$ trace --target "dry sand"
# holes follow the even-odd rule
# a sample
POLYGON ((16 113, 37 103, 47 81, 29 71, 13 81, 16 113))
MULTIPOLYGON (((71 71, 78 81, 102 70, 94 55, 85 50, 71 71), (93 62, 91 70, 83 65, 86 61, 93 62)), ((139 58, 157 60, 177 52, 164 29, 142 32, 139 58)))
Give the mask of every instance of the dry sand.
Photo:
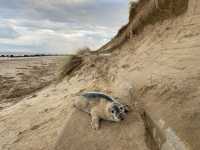
MULTIPOLYGON (((200 74, 200 53, 199 49, 200 33, 200 2, 196 0, 189 0, 187 9, 185 13, 179 16, 170 16, 162 20, 156 20, 156 22, 145 24, 144 29, 122 44, 111 51, 107 51, 108 54, 87 56, 84 60, 81 68, 72 73, 70 77, 65 79, 57 84, 52 84, 44 89, 35 93, 34 98, 30 95, 23 98, 15 105, 4 109, 0 111, 0 149, 5 150, 51 150, 55 148, 57 150, 102 150, 106 149, 111 150, 158 150, 148 146, 146 142, 146 134, 145 125, 139 113, 141 108, 147 110, 149 114, 159 119, 161 123, 171 129, 188 150, 199 150, 200 144, 200 74), (114 96, 120 97, 122 102, 129 104, 133 110, 125 121, 118 123, 103 122, 100 131, 94 131, 90 126, 90 119, 87 114, 79 112, 72 107, 72 101, 76 98, 76 94, 86 90, 99 90, 107 92, 114 96), (132 88, 133 92, 130 98, 129 88, 132 88)), ((111 45, 116 45, 115 41, 111 41, 111 45)), ((129 31, 124 30, 127 36, 129 31)), ((106 47, 113 47, 108 44, 106 47)), ((175 1, 179 3, 184 1, 175 1)), ((130 30, 131 23, 128 27, 130 30)), ((147 4, 145 2, 142 6, 147 4)))

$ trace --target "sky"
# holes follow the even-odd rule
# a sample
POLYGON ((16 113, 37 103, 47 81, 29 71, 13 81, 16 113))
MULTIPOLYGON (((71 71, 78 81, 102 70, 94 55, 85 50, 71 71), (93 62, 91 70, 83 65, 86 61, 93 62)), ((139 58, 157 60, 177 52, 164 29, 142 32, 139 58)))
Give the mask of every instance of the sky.
POLYGON ((87 46, 94 50, 109 41, 117 32, 120 27, 128 22, 128 0, 0 0, 0 52, 14 52, 51 53, 55 54, 62 53, 74 53, 78 49, 87 46))

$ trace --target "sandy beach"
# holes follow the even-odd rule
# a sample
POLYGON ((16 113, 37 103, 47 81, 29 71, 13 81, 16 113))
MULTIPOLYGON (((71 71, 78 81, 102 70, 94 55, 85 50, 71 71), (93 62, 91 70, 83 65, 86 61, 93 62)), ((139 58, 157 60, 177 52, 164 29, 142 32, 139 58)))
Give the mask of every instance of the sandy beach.
MULTIPOLYGON (((0 58, 0 150, 199 150, 200 144, 200 49, 200 1, 194 0, 160 0, 156 1, 152 0, 140 0, 137 5, 130 9, 129 22, 119 30, 118 34, 109 42, 98 50, 79 54, 68 59, 64 57, 6 58, 0 58), (112 122, 94 117, 92 120, 90 115, 75 108, 73 104, 74 100, 80 98, 80 93, 89 91, 98 91, 103 92, 111 96, 121 103, 126 104, 130 107, 130 112, 124 120, 120 122, 112 122), (95 130, 91 128, 91 124, 94 119, 100 122, 100 130, 95 130)), ((103 111, 106 109, 97 109, 103 111)), ((97 108, 96 104, 93 108, 97 108)))
POLYGON ((0 57, 0 109, 7 107, 16 103, 23 97, 38 90, 39 90, 48 85, 53 81, 54 81, 58 74, 59 68, 61 65, 63 61, 64 56, 46 56, 44 57, 18 57, 12 58, 4 57, 0 57))

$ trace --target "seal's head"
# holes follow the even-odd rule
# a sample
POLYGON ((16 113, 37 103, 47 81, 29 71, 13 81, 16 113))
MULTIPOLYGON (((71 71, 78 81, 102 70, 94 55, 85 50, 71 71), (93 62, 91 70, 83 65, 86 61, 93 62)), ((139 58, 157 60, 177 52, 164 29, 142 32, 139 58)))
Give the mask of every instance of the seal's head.
POLYGON ((124 105, 119 103, 113 102, 115 103, 112 103, 111 107, 110 105, 109 111, 112 117, 111 117, 113 121, 119 122, 120 121, 124 120, 125 117, 128 112, 128 105, 124 105))
POLYGON ((125 116, 129 111, 129 106, 126 104, 119 104, 119 106, 120 112, 124 114, 125 116))

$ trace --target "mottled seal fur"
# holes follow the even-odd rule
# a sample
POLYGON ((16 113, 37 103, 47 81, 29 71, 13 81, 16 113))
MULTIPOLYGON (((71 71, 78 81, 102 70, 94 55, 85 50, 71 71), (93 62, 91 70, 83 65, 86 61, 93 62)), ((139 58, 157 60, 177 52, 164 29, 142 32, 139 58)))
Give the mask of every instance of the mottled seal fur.
POLYGON ((92 128, 97 129, 99 129, 100 124, 100 120, 102 119, 111 121, 118 122, 124 119, 129 110, 128 107, 128 105, 122 104, 112 97, 108 95, 101 92, 85 92, 80 95, 78 99, 74 100, 74 105, 77 109, 81 110, 90 114, 92 119, 91 124, 92 128))

